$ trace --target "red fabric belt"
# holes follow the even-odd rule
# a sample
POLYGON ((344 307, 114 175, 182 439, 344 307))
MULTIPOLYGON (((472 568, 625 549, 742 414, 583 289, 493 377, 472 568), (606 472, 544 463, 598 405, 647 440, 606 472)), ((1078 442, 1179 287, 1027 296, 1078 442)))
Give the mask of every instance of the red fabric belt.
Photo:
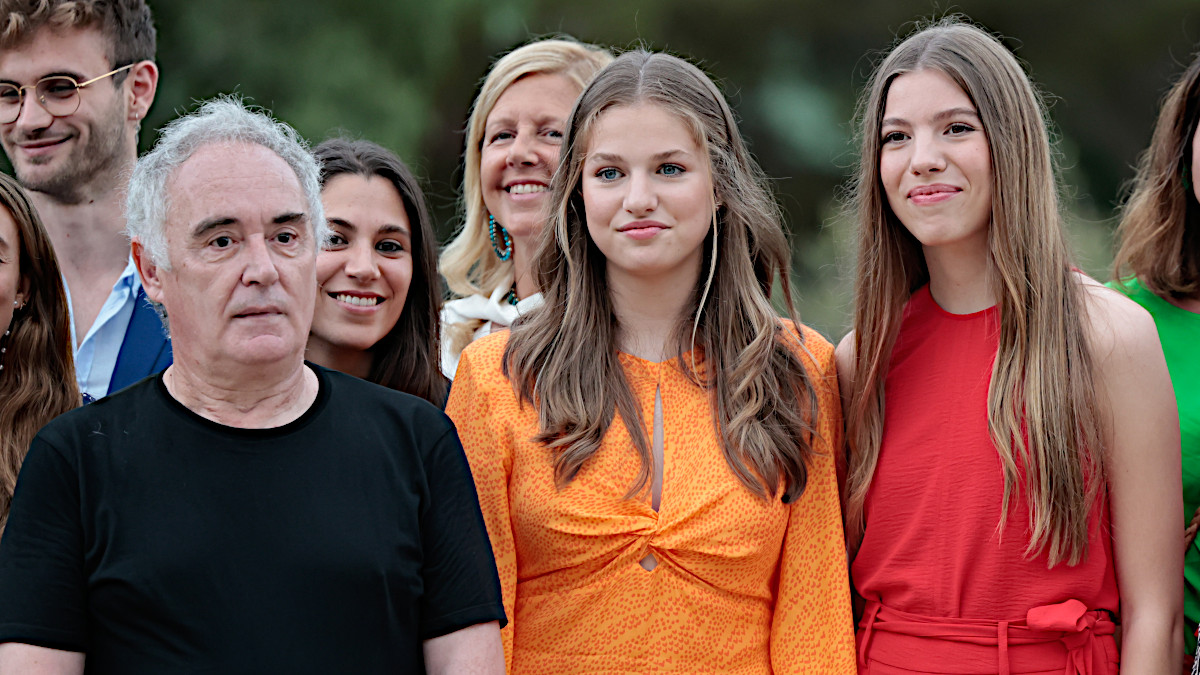
POLYGON ((888 608, 874 601, 867 601, 858 633, 858 666, 860 673, 866 672, 869 658, 873 672, 888 672, 890 666, 917 672, 970 674, 997 673, 1001 674, 1060 671, 1065 675, 1085 675, 1117 672, 1118 655, 1113 635, 1116 627, 1106 611, 1089 611, 1082 602, 1073 599, 1057 604, 1030 608, 1024 621, 998 621, 920 616, 888 608))

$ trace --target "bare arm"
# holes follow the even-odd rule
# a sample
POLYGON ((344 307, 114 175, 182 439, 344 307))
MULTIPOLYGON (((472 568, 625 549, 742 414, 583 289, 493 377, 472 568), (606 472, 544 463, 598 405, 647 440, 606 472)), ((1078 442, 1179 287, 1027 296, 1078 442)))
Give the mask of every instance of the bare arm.
POLYGON ((844 409, 848 404, 850 392, 853 384, 855 369, 855 333, 852 329, 838 344, 835 351, 836 362, 839 384, 839 389, 844 409))
POLYGON ((505 659, 498 622, 492 622, 473 625, 442 636, 424 641, 423 648, 427 675, 505 675, 505 659))
POLYGON ((1183 652, 1183 552, 1180 532, 1183 528, 1179 425, 1175 397, 1153 320, 1141 307, 1110 290, 1089 287, 1089 310, 1098 402, 1107 422, 1107 454, 1105 458, 1112 519, 1113 546, 1121 606, 1122 641, 1121 674, 1180 673, 1183 652))
MULTIPOLYGON (((855 369, 855 332, 852 330, 840 341, 835 350, 835 355, 841 406, 844 419, 849 410, 851 392, 853 384, 855 369)), ((838 486, 844 505, 846 494, 846 485, 849 467, 848 438, 848 433, 843 435, 842 447, 834 448, 836 463, 838 486)))
POLYGON ((85 655, 82 653, 59 650, 18 643, 0 644, 0 673, 19 673, 23 675, 82 675, 84 671, 85 655))

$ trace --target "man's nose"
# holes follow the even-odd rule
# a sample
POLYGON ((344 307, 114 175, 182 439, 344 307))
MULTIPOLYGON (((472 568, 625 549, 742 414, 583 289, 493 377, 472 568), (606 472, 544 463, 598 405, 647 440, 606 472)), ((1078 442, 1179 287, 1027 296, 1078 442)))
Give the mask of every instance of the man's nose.
POLYGON ((23 92, 19 113, 14 123, 21 132, 37 131, 49 127, 52 123, 54 118, 44 107, 38 99, 35 90, 27 87, 23 92))
POLYGON ((259 236, 252 236, 246 242, 242 253, 244 257, 244 267, 242 275, 243 283, 247 285, 271 285, 278 281, 279 273, 265 237, 259 236))

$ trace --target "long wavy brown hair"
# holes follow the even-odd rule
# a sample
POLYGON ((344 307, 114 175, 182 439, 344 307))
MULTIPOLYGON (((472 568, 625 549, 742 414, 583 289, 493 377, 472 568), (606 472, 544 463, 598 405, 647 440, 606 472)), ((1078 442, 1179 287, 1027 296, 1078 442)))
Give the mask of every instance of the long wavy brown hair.
POLYGON ((612 107, 647 103, 663 107, 688 125, 707 154, 714 186, 713 221, 705 244, 704 269, 693 290, 692 308, 678 322, 674 352, 679 356, 692 349, 693 359, 680 358, 682 368, 696 383, 711 392, 712 415, 728 465, 740 481, 753 493, 768 499, 782 487, 792 499, 805 490, 808 462, 814 452, 817 405, 813 379, 825 374, 807 372, 799 354, 804 347, 798 333, 785 329, 769 299, 773 282, 779 285, 786 314, 795 321, 788 271, 790 250, 781 225, 781 214, 738 131, 732 113, 716 85, 696 67, 674 56, 637 50, 621 55, 584 90, 572 113, 552 190, 550 219, 542 235, 533 267, 546 304, 513 326, 502 366, 522 401, 538 407, 540 428, 537 438, 555 453, 555 475, 561 486, 570 481, 598 449, 616 413, 620 415, 641 458, 641 470, 628 496, 637 495, 652 477, 653 463, 643 417, 618 359, 617 338, 621 329, 606 282, 606 260, 589 236, 581 187, 582 167, 596 119, 612 107))
POLYGON ((0 534, 5 526, 19 470, 34 435, 51 419, 80 404, 80 396, 75 379, 67 302, 56 257, 42 223, 24 190, 9 176, 0 173, 0 206, 10 214, 15 222, 19 241, 18 267, 26 297, 23 307, 15 311, 9 329, 10 333, 2 344, 6 349, 0 356, 0 430, 0 534))
POLYGON ((394 153, 370 141, 334 138, 323 142, 312 151, 322 165, 320 177, 322 187, 335 176, 354 175, 366 178, 377 176, 389 182, 400 196, 410 225, 413 272, 402 312, 396 323, 379 342, 371 347, 371 365, 366 380, 421 397, 440 407, 444 406, 448 383, 439 368, 440 350, 440 285, 437 273, 436 239, 424 194, 415 176, 394 153))
POLYGON ((930 278, 920 245, 889 208, 880 179, 881 125, 890 85, 899 75, 923 69, 939 70, 956 82, 975 104, 989 143, 993 176, 989 253, 993 268, 989 275, 1000 313, 999 345, 988 393, 988 430, 1002 462, 1004 482, 1002 529, 1022 466, 1025 477, 1023 489, 1029 504, 1031 536, 1026 554, 1047 553, 1050 565, 1080 562, 1087 548, 1088 517, 1103 478, 1101 424, 1093 382, 1092 358, 1085 330, 1085 302, 1083 286, 1072 268, 1062 224, 1054 166, 1042 101, 1015 57, 992 36, 954 16, 924 28, 901 42, 879 65, 859 104, 860 162, 852 193, 859 229, 854 329, 854 373, 846 419, 850 456, 846 503, 847 532, 853 547, 860 542, 865 527, 864 505, 878 460, 883 431, 884 385, 905 302, 930 278))
POLYGON ((1147 289, 1161 297, 1191 297, 1200 294, 1200 205, 1194 192, 1197 179, 1192 162, 1194 140, 1200 120, 1200 52, 1164 98, 1150 145, 1141 157, 1130 196, 1124 207, 1118 232, 1120 245, 1113 264, 1114 279, 1131 274, 1137 277, 1147 289))

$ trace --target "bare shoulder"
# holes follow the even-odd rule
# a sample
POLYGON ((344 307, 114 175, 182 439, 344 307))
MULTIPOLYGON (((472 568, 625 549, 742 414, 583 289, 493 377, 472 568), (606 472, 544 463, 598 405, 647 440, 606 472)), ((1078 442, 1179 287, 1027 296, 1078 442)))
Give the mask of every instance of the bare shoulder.
POLYGON ((1157 352, 1161 359, 1161 349, 1158 345, 1158 333, 1152 317, 1144 308, 1118 291, 1107 287, 1082 273, 1075 276, 1082 285, 1085 305, 1085 324, 1091 349, 1098 365, 1113 359, 1136 358, 1140 354, 1152 354, 1157 352))
POLYGON ((855 360, 855 331, 852 330, 840 340, 835 350, 836 362, 839 375, 839 380, 842 387, 843 391, 848 391, 849 385, 853 380, 855 360))

